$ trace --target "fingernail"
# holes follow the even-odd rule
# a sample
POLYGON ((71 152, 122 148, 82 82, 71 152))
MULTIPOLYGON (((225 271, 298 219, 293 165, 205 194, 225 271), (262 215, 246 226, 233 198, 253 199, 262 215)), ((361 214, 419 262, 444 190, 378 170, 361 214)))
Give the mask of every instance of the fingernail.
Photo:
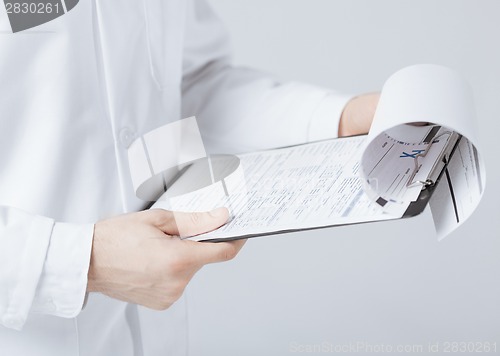
POLYGON ((227 216, 227 209, 223 207, 212 210, 212 211, 209 212, 210 215, 215 218, 219 218, 227 216))

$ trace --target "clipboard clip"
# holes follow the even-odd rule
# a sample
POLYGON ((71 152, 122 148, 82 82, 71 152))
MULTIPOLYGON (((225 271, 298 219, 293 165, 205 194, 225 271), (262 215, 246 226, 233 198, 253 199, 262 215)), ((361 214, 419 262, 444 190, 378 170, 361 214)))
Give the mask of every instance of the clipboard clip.
MULTIPOLYGON (((453 131, 449 131, 450 136, 446 146, 443 150, 431 169, 428 176, 425 180, 417 180, 412 182, 407 185, 412 186, 419 184, 421 185, 423 190, 429 187, 433 187, 438 181, 448 164, 458 144, 462 137, 463 136, 453 131)), ((426 151, 426 154, 432 145, 432 141, 426 151)), ((445 132, 439 136, 446 134, 445 132)), ((415 172, 413 176, 417 173, 415 172)))
POLYGON ((421 184, 424 188, 428 186, 432 186, 434 185, 434 181, 430 179, 426 179, 425 181, 418 180, 414 182, 410 183, 413 184, 421 184))

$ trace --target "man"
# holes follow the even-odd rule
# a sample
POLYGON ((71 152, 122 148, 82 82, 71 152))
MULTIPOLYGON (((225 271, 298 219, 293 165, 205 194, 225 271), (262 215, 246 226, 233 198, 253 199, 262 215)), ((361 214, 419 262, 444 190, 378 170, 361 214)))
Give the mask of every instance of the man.
POLYGON ((193 115, 197 116, 208 153, 230 153, 290 145, 342 135, 368 132, 378 95, 366 95, 353 98, 301 83, 280 83, 258 72, 230 66, 226 33, 204 0, 124 0, 120 1, 82 0, 72 11, 29 32, 10 33, 7 15, 0 11, 0 164, 0 355, 183 355, 187 353, 186 304, 181 295, 190 279, 204 264, 229 260, 237 254, 243 242, 210 244, 184 241, 176 237, 180 229, 193 235, 214 229, 225 223, 228 212, 223 208, 204 213, 186 214, 158 210, 142 211, 146 204, 135 196, 130 177, 127 150, 135 139, 163 125, 193 115))

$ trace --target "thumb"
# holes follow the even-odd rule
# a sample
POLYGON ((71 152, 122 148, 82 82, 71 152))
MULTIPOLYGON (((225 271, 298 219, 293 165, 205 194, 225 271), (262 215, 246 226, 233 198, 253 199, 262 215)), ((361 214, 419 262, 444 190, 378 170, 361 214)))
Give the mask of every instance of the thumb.
POLYGON ((227 222, 229 215, 227 208, 219 208, 208 212, 194 212, 190 213, 180 212, 173 212, 174 222, 175 224, 170 233, 178 235, 181 237, 190 237, 211 231, 216 229, 223 225, 227 222))

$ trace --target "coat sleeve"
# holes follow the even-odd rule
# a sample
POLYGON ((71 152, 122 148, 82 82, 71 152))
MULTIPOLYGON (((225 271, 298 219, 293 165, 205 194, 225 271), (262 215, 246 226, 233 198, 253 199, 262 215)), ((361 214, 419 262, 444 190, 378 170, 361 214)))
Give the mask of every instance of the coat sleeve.
POLYGON ((93 225, 75 225, 55 222, 51 219, 32 215, 18 209, 9 207, 0 207, 0 324, 11 329, 21 330, 30 313, 40 313, 63 317, 75 317, 81 310, 85 297, 93 231, 93 225))
POLYGON ((251 69, 234 67, 230 63, 230 51, 227 33, 205 0, 190 0, 187 11, 184 45, 183 70, 183 117, 197 115, 205 144, 210 153, 220 153, 239 152, 285 146, 334 137, 338 134, 339 119, 346 103, 352 96, 340 94, 330 90, 296 82, 282 82, 267 74, 251 69))

